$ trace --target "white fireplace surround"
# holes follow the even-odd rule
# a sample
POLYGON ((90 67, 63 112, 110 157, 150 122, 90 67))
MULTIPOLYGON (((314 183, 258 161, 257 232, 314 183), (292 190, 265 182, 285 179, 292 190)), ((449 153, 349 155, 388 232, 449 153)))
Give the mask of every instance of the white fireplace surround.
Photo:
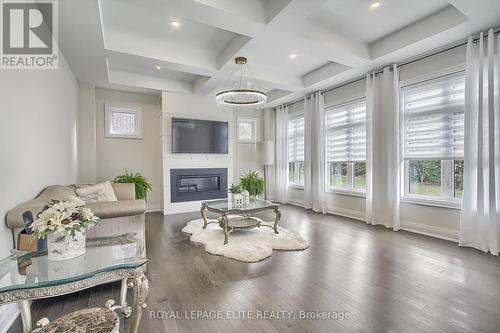
POLYGON ((210 97, 166 92, 162 92, 162 110, 160 115, 161 127, 162 151, 161 156, 162 160, 163 178, 163 205, 162 210, 165 215, 197 211, 201 208, 201 201, 180 202, 172 203, 170 196, 171 191, 170 184, 170 169, 197 168, 227 168, 228 172, 228 185, 233 181, 233 155, 234 129, 234 118, 232 112, 218 109, 212 96, 210 97), (229 123, 229 145, 228 154, 172 154, 171 131, 171 118, 181 118, 198 119, 220 121, 225 121, 229 123))

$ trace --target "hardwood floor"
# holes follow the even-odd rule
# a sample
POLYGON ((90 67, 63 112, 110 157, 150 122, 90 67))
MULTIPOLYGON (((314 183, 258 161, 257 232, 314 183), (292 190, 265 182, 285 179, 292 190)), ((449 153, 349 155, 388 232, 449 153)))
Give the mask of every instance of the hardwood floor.
MULTIPOLYGON (((500 259, 469 248, 460 248, 454 243, 401 231, 396 233, 381 227, 369 226, 361 222, 340 217, 312 213, 292 206, 282 208, 282 225, 297 230, 310 242, 310 248, 300 252, 277 252, 262 262, 249 264, 206 253, 202 248, 189 242, 188 237, 179 231, 187 220, 200 217, 197 213, 166 216, 156 213, 147 215, 148 277, 150 281, 150 295, 139 332, 416 332, 500 332, 500 259), (341 320, 328 319, 304 320, 283 318, 277 319, 156 319, 158 311, 178 310, 180 315, 192 310, 218 310, 236 315, 251 310, 255 318, 258 310, 293 311, 293 315, 298 316, 300 311, 336 311, 349 312, 351 319, 341 320)), ((73 295, 36 302, 32 306, 34 322, 44 316, 54 318, 82 307, 103 305, 108 298, 118 299, 119 285, 115 284, 92 289, 73 295)), ((21 332, 21 327, 19 318, 8 332, 21 332)), ((270 221, 273 217, 273 212, 262 215, 270 221)))

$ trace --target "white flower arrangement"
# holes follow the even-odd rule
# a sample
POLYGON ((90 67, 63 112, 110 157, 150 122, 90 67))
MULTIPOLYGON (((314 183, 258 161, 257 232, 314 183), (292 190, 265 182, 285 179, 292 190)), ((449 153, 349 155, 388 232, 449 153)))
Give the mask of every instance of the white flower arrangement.
POLYGON ((54 201, 49 207, 41 212, 30 227, 33 231, 32 238, 41 239, 52 233, 63 233, 72 237, 74 237, 76 232, 82 232, 96 225, 99 217, 95 216, 89 208, 72 201, 54 201))

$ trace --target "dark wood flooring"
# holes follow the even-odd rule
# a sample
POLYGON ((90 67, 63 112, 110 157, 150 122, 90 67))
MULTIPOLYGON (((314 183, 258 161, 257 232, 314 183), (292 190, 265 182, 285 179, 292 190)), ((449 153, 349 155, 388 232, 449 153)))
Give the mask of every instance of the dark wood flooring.
MULTIPOLYGON (((310 243, 310 248, 300 252, 275 252, 271 257, 259 263, 244 263, 206 253, 202 247, 192 244, 180 230, 186 221, 198 217, 198 213, 166 216, 156 213, 147 215, 148 277, 150 281, 150 297, 141 325, 141 332, 399 332, 500 332, 500 259, 469 248, 460 248, 454 243, 401 231, 396 233, 381 227, 369 226, 361 222, 340 217, 320 215, 287 205, 283 210, 282 224, 301 233, 310 243), (321 319, 317 320, 281 319, 212 320, 206 319, 155 319, 151 312, 177 310, 182 317, 185 311, 198 310, 249 311, 255 315, 262 310, 291 311, 298 316, 300 311, 347 311, 352 317, 348 320, 321 319)), ((32 307, 34 322, 44 316, 54 318, 79 308, 103 305, 108 298, 119 298, 119 283, 90 289, 73 295, 35 302, 32 307)), ((21 332, 21 324, 19 318, 8 332, 21 332)))

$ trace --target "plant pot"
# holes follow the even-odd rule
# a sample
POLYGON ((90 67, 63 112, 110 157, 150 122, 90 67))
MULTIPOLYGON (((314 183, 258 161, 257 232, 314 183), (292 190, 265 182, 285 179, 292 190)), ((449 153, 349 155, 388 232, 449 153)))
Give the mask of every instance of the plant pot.
POLYGON ((243 205, 249 205, 250 203, 250 195, 248 191, 245 190, 241 193, 243 197, 243 205))
POLYGON ((63 234, 65 233, 56 232, 47 235, 48 256, 48 260, 55 261, 64 260, 74 258, 82 255, 85 253, 86 237, 85 232, 76 232, 74 237, 63 234))
POLYGON ((231 194, 231 199, 232 205, 237 207, 245 205, 244 204, 244 198, 242 194, 238 193, 235 193, 231 194))

